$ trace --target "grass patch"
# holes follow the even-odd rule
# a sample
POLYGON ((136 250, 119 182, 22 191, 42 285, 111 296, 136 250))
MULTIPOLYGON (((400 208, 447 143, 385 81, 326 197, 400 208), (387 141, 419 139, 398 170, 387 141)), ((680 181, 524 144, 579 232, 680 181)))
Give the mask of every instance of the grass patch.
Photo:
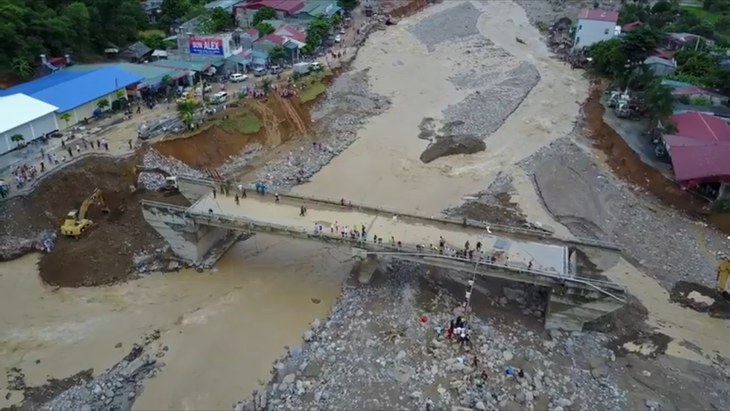
POLYGON ((321 81, 317 80, 311 83, 306 89, 301 92, 300 97, 301 102, 305 103, 311 101, 315 99, 326 91, 325 85, 321 81))
POLYGON ((261 129, 262 123, 260 119, 254 115, 250 114, 245 114, 245 115, 234 117, 230 117, 221 121, 220 126, 222 129, 229 133, 255 134, 261 129))
POLYGON ((710 23, 714 23, 718 20, 721 15, 717 13, 706 10, 700 6, 696 6, 684 5, 680 7, 686 10, 693 14, 699 18, 710 23))

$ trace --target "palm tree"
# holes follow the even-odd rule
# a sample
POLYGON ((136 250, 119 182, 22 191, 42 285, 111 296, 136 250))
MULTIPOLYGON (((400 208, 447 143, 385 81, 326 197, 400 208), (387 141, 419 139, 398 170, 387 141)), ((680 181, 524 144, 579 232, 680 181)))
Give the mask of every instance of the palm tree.
POLYGON ((109 104, 108 100, 104 99, 97 101, 97 107, 103 111, 104 110, 109 106, 109 104))
POLYGON ((24 141, 24 136, 21 134, 15 134, 10 137, 11 141, 17 143, 15 144, 20 145, 20 143, 24 141))
POLYGON ((24 80, 29 79, 33 73, 33 69, 31 65, 27 60, 17 58, 12 60, 12 71, 19 77, 24 80))
POLYGON ((66 128, 70 127, 69 126, 69 123, 71 119, 71 114, 67 112, 65 112, 59 116, 61 120, 63 120, 66 124, 66 128))

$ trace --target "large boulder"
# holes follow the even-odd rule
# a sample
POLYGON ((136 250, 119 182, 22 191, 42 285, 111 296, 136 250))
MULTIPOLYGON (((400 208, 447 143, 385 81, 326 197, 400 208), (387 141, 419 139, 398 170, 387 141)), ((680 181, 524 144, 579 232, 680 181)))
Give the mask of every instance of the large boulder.
POLYGON ((440 157, 459 154, 471 154, 486 150, 486 144, 480 139, 471 135, 448 135, 438 137, 436 141, 429 145, 419 158, 425 163, 429 163, 440 157))

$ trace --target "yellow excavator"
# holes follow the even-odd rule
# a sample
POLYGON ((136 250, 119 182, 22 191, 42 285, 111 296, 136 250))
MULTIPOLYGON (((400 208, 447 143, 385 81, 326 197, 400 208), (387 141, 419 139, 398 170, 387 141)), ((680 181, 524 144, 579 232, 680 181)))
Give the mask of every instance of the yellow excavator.
POLYGON ((717 274, 717 291, 724 295, 726 298, 730 298, 730 289, 729 291, 730 283, 730 260, 724 260, 719 264, 717 274))
POLYGON ((83 202, 78 210, 73 210, 68 213, 60 229, 61 233, 66 236, 72 237, 77 239, 94 224, 94 222, 86 218, 90 206, 93 204, 100 206, 103 213, 109 213, 109 210, 106 206, 100 189, 96 188, 90 196, 86 199, 83 202))
POLYGON ((165 197, 174 195, 179 193, 179 190, 176 177, 171 175, 166 171, 159 168, 149 167, 138 165, 133 167, 133 183, 129 190, 132 192, 136 192, 139 188, 139 175, 143 172, 161 174, 165 179, 165 184, 158 190, 163 193, 165 197))

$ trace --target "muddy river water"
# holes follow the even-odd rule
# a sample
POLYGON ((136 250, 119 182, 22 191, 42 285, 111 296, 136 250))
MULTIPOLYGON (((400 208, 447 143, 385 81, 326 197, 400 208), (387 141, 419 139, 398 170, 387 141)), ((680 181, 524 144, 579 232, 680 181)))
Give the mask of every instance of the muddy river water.
MULTIPOLYGON (((43 383, 48 376, 62 378, 88 368, 100 371, 119 361, 141 334, 160 328, 168 351, 165 370, 147 383, 146 390, 134 406, 138 409, 229 409, 232 403, 258 387, 258 379, 267 379, 272 361, 285 352, 284 346, 300 344, 302 332, 313 319, 325 317, 351 267, 348 254, 316 244, 261 235, 233 247, 212 272, 198 273, 191 271, 153 275, 125 284, 98 288, 52 289, 40 283, 34 255, 0 265, 0 367, 20 366, 30 385, 43 383)), ((554 226, 562 235, 568 232, 549 217, 540 204, 529 180, 512 163, 533 154, 536 150, 569 132, 579 105, 588 95, 587 81, 550 58, 536 30, 529 25, 523 10, 509 1, 500 1, 481 6, 485 11, 478 22, 481 33, 519 58, 534 63, 543 79, 501 129, 489 138, 487 152, 468 157, 458 156, 438 160, 427 166, 417 160, 426 143, 416 137, 422 117, 438 117, 445 106, 464 97, 446 81, 453 68, 447 63, 452 56, 429 55, 405 30, 417 15, 384 32, 376 33, 361 51, 355 69, 369 67, 373 89, 394 99, 391 110, 367 124, 358 141, 299 191, 332 197, 344 196, 386 206, 436 213, 469 193, 485 189, 501 169, 513 175, 517 201, 530 219, 554 226), (401 53, 386 53, 387 47, 398 47, 401 53), (517 34, 527 45, 513 42, 517 34)), ((710 355, 715 351, 730 358, 730 328, 727 323, 671 304, 666 292, 655 281, 622 260, 606 274, 629 287, 649 309, 651 323, 679 341, 688 340, 710 355)), ((670 353, 703 362, 700 355, 673 343, 670 353)), ((0 389, 0 406, 20 400, 19 393, 13 393, 8 400, 0 389)), ((427 15, 455 2, 446 2, 422 13, 427 15)))

